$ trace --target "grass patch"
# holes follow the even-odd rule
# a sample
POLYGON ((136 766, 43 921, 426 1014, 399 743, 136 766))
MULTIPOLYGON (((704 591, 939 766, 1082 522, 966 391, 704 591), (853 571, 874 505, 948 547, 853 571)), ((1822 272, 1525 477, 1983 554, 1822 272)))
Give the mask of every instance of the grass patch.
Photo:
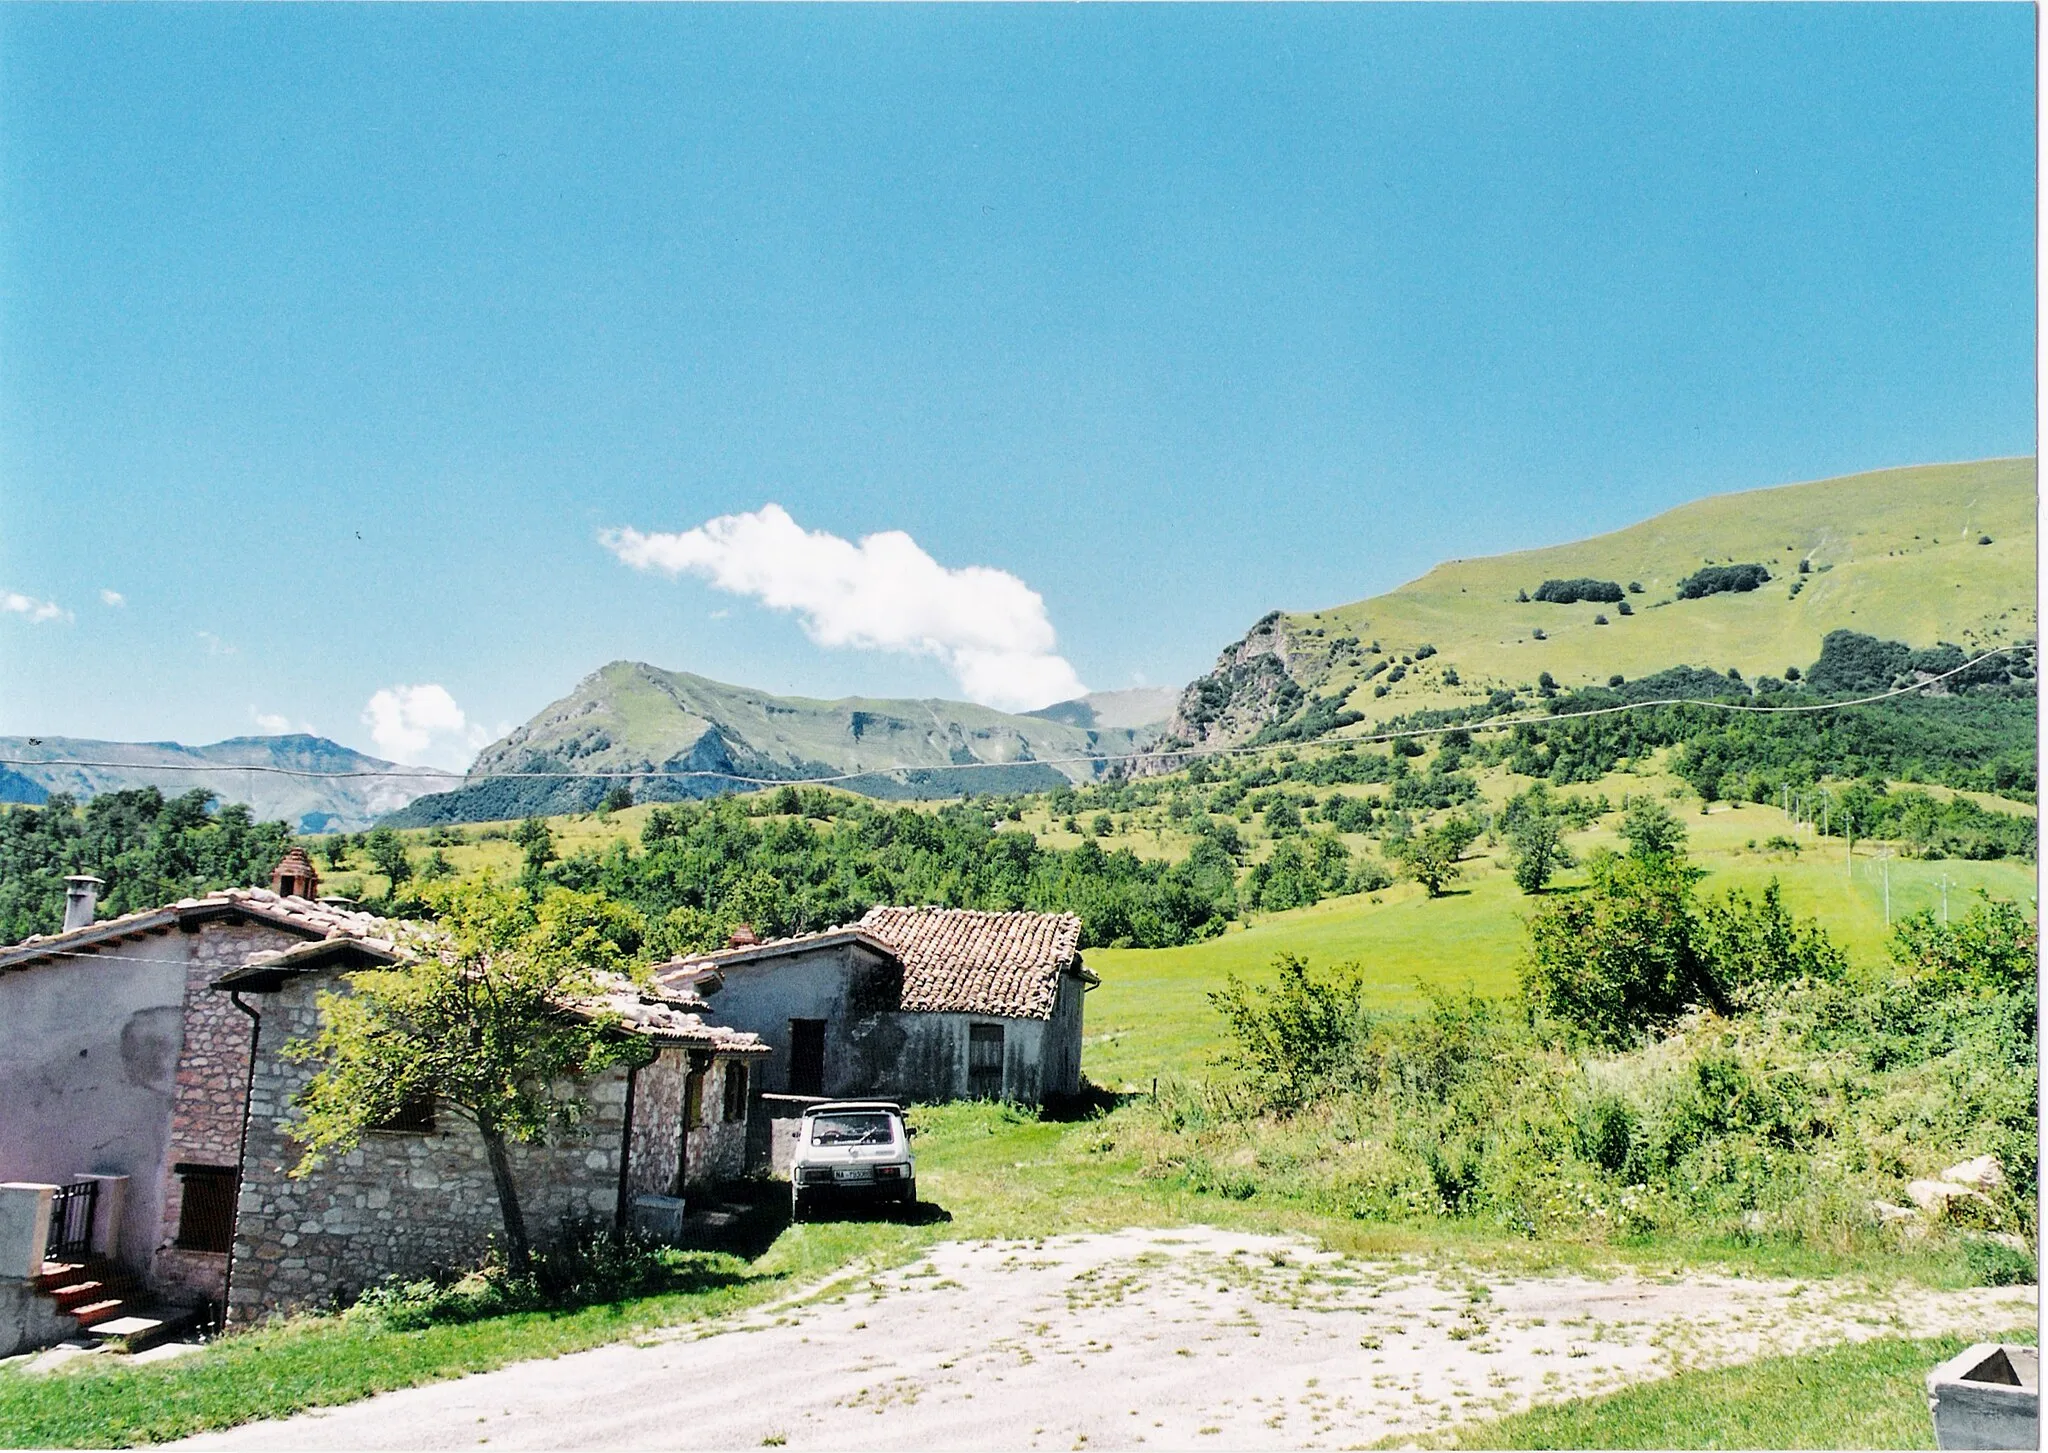
MULTIPOLYGON (((1730 1449, 1934 1448, 1935 1444, 1925 1391, 1924 1377, 1937 1364, 1971 1344, 1963 1338, 1886 1338, 1711 1370, 1692 1371, 1605 1396, 1533 1409, 1501 1420, 1460 1428, 1442 1446, 1461 1448, 1647 1448, 1730 1449)), ((2034 1343, 2036 1331, 2023 1327, 2000 1335, 1996 1340, 2034 1343)))
POLYGON ((564 1311, 527 1312, 408 1330, 390 1330, 372 1321, 335 1316, 302 1318, 226 1338, 203 1352, 166 1364, 142 1365, 83 1358, 47 1375, 0 1369, 0 1447, 110 1447, 164 1441, 256 1420, 274 1418, 540 1357, 554 1357, 758 1305, 861 1258, 892 1265, 932 1239, 929 1228, 888 1223, 841 1222, 791 1228, 756 1262, 721 1253, 699 1253, 688 1288, 655 1296, 564 1311))

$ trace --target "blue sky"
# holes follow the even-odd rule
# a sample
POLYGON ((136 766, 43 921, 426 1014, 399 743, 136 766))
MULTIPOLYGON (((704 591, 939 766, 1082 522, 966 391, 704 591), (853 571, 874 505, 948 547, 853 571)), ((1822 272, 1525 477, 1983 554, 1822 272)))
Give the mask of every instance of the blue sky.
POLYGON ((0 8, 0 731, 196 741, 302 724, 354 745, 447 763, 620 656, 799 694, 1031 696, 1060 686, 1185 682, 1265 609, 1322 607, 1384 590, 1441 560, 1579 537, 1705 494, 1903 463, 2024 453, 2034 449, 2033 10, 1956 7, 0 8))

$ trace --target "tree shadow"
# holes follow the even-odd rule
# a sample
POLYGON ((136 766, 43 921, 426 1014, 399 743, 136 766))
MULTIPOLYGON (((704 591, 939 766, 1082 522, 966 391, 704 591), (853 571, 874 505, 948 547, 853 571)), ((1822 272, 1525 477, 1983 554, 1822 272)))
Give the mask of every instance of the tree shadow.
POLYGON ((1111 1090, 1083 1078, 1080 1091, 1070 1094, 1055 1093, 1046 1095, 1040 1109, 1040 1119, 1051 1122, 1068 1123, 1098 1118, 1135 1099, 1144 1098, 1147 1092, 1138 1091, 1126 1092, 1111 1090))

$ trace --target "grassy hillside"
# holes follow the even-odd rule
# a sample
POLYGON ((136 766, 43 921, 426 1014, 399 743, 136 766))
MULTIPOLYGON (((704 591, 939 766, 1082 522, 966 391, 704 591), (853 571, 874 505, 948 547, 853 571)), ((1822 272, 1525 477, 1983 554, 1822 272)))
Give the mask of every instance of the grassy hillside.
POLYGON ((400 826, 485 820, 593 808, 619 781, 522 779, 497 775, 512 772, 703 773, 708 775, 627 777, 625 782, 640 800, 709 796, 733 788, 732 777, 787 779, 865 773, 846 785, 871 797, 910 798, 1040 790, 1095 776, 1090 757, 1130 751, 1141 735, 1130 728, 1016 715, 955 701, 852 698, 828 701, 780 696, 623 660, 603 667, 477 758, 467 785, 420 801, 390 820, 400 826))
POLYGON ((1421 708, 1468 704, 1498 688, 1527 689, 1547 670, 1564 687, 1605 682, 1614 672, 1636 678, 1679 663, 1738 670, 1750 679, 1812 664, 1829 629, 1846 628, 1923 647, 1946 639, 1969 649, 2031 639, 2036 631, 2034 460, 2012 459, 1900 469, 1712 497, 1616 532, 1569 544, 1487 558, 1450 561, 1385 595, 1316 612, 1283 615, 1268 628, 1274 650, 1299 686, 1317 695, 1341 695, 1370 721, 1421 708), (1678 600, 1678 582, 1707 564, 1760 563, 1774 577, 1754 591, 1678 600), (1625 616, 1614 603, 1547 604, 1532 599, 1545 580, 1578 578, 1640 584, 1625 616), (1376 696, 1395 671, 1367 674, 1428 644, 1436 654, 1407 664, 1403 678, 1376 696))

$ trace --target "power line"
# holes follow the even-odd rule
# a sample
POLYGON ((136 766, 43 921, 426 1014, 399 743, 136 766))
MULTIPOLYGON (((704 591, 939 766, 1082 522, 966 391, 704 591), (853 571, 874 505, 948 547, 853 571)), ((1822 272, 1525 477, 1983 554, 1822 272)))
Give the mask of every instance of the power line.
POLYGON ((91 759, 0 757, 0 765, 114 768, 139 771, 263 773, 309 780, 426 780, 469 784, 500 780, 650 780, 710 779, 745 786, 828 786, 897 774, 1043 766, 1102 765, 1140 761, 1173 762, 1176 767, 1195 760, 1258 754, 1290 747, 1307 748, 1371 745, 1464 732, 1488 732, 1674 706, 1689 706, 1738 713, 1798 715, 1837 711, 1917 694, 2001 655, 2034 652, 2034 645, 2024 644, 1990 650, 1944 673, 1904 687, 1849 700, 1776 706, 1685 698, 1658 698, 1554 715, 1503 717, 1477 723, 1460 723, 1340 737, 1331 736, 1305 742, 1275 742, 1252 746, 1201 748, 1155 748, 1137 752, 1021 760, 882 766, 831 775, 800 778, 768 778, 714 770, 652 768, 612 771, 520 770, 461 776, 428 769, 356 769, 329 771, 265 764, 138 763, 91 759))

